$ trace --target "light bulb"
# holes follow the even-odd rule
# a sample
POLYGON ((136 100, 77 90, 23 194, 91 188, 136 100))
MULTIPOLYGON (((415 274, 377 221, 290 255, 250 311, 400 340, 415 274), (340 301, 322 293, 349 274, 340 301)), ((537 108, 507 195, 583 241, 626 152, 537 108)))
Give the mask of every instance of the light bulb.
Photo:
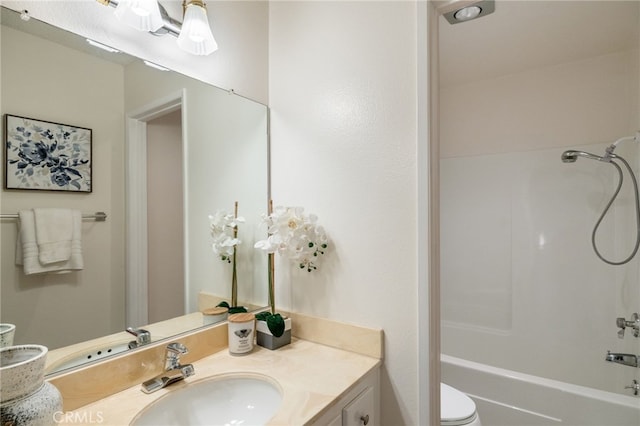
POLYGON ((178 46, 183 50, 196 55, 207 55, 218 49, 218 46, 212 34, 207 15, 206 10, 201 2, 197 1, 196 2, 190 1, 186 7, 183 24, 177 42, 178 46))
POLYGON ((481 7, 475 6, 470 6, 459 10, 455 12, 454 16, 457 20, 461 21, 465 21, 473 19, 479 16, 482 11, 481 7))
POLYGON ((153 32, 161 28, 164 24, 160 11, 159 6, 156 0, 120 0, 114 13, 119 20, 141 31, 153 32))

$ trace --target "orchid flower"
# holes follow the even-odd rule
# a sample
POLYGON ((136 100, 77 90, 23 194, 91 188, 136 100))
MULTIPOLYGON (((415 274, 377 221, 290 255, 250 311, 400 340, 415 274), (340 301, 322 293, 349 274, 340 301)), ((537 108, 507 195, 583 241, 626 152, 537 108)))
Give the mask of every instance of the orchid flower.
POLYGON ((213 215, 209 215, 210 229, 212 240, 212 250, 219 256, 221 260, 231 263, 234 253, 234 248, 242 242, 235 236, 237 231, 238 225, 245 222, 244 217, 237 217, 225 211, 218 211, 213 215))
POLYGON ((309 272, 317 269, 316 263, 320 255, 324 254, 328 244, 328 239, 323 227, 317 225, 317 216, 312 214, 306 215, 302 207, 287 207, 277 206, 271 214, 262 218, 268 229, 269 238, 257 242, 254 247, 269 253, 277 253, 297 263, 301 269, 305 269, 309 272))

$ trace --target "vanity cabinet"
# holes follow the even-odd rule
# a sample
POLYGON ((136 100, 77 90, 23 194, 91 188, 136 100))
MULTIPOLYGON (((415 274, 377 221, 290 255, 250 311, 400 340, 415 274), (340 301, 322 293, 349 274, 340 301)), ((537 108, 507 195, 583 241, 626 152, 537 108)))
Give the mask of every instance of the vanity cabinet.
POLYGON ((309 424, 313 426, 379 426, 379 367, 364 376, 350 391, 336 401, 315 421, 309 424))

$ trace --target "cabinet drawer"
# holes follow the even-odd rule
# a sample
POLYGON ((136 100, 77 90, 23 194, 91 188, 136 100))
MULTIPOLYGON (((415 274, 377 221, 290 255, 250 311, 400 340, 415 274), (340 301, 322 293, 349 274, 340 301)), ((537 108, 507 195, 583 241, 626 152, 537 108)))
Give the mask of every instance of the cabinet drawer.
POLYGON ((368 387, 362 392, 347 405, 342 409, 342 426, 373 426, 377 425, 377 421, 375 411, 375 395, 373 387, 368 387))

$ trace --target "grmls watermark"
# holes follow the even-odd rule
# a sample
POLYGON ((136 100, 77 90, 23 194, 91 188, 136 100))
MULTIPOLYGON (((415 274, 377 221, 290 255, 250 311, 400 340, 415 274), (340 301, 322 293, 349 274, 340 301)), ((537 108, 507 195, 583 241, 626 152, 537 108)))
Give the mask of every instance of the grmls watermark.
POLYGON ((104 419, 102 411, 92 412, 75 412, 71 411, 67 412, 57 411, 53 414, 53 418, 56 423, 60 423, 71 424, 75 423, 86 424, 100 424, 104 422, 104 419))

